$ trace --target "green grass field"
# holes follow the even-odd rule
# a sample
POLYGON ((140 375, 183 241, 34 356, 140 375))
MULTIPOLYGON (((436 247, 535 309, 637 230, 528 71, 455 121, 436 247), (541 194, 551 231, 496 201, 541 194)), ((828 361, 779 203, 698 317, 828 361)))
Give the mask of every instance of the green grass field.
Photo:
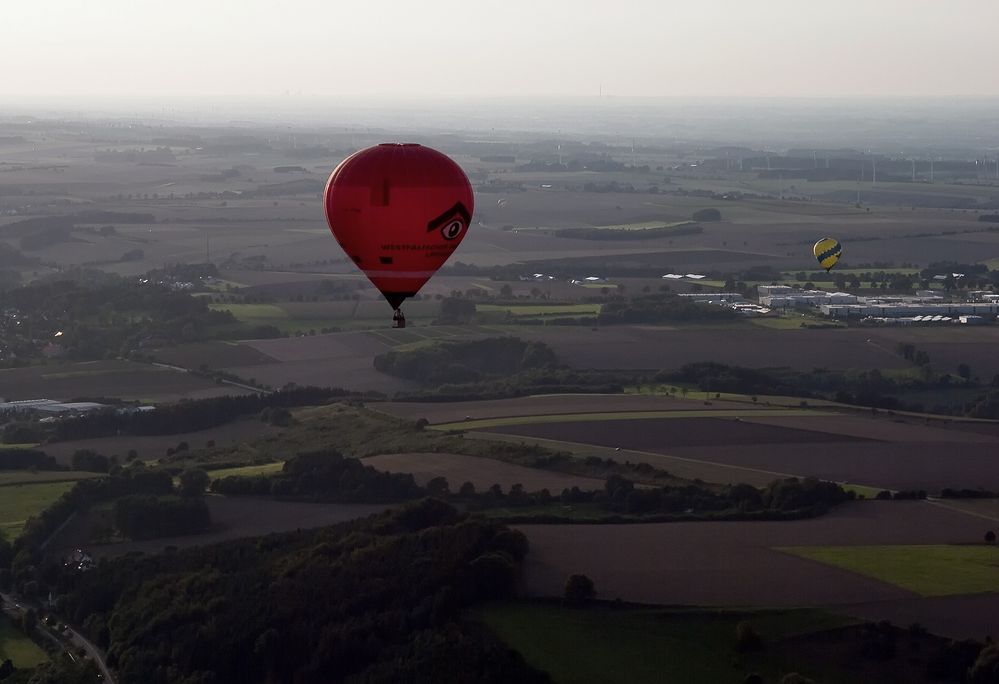
POLYGON ((43 483, 11 485, 0 488, 0 530, 8 540, 14 539, 20 534, 27 519, 39 513, 61 496, 65 492, 74 486, 74 482, 45 482, 43 483))
POLYGON ((999 586, 999 548, 994 546, 976 545, 898 545, 888 546, 785 547, 779 550, 835 566, 874 578, 924 596, 942 596, 996 591, 999 586))
POLYGON ((236 476, 247 477, 261 475, 269 475, 281 472, 284 462, 271 463, 228 468, 208 471, 209 476, 213 480, 219 479, 230 476, 236 476))
POLYGON ((0 487, 11 485, 51 482, 74 482, 84 479, 90 479, 103 476, 99 473, 79 471, 37 471, 18 470, 14 471, 0 471, 0 487))
POLYGON ((592 304, 564 304, 560 305, 528 304, 497 305, 493 304, 477 304, 476 312, 489 313, 501 312, 520 317, 529 316, 545 316, 562 314, 593 315, 600 313, 602 305, 598 303, 592 304))
POLYGON ((673 418, 701 418, 705 417, 718 418, 744 417, 764 414, 769 417, 807 415, 826 415, 822 412, 800 409, 756 409, 748 408, 740 409, 694 410, 615 412, 539 415, 518 416, 462 421, 433 425, 432 429, 445 430, 457 429, 472 430, 505 426, 550 423, 584 422, 619 420, 631 420, 673 418))
MULTIPOLYGON (((385 302, 373 300, 352 301, 285 302, 278 304, 214 303, 209 306, 213 309, 230 312, 242 325, 272 325, 288 334, 318 332, 325 328, 334 328, 344 331, 388 327, 391 322, 391 310, 385 302)), ((427 326, 439 314, 439 303, 433 300, 420 300, 406 303, 407 318, 411 325, 427 326)))
POLYGON ((799 316, 795 317, 783 317, 771 318, 755 317, 747 319, 754 325, 765 328, 780 330, 800 330, 803 324, 810 320, 799 316))
POLYGON ((650 221, 622 224, 602 225, 594 226, 601 229, 614 230, 643 230, 669 228, 673 228, 690 225, 695 225, 695 222, 690 220, 672 221, 671 222, 663 221, 650 221))
POLYGON ((862 496, 869 499, 873 499, 883 489, 869 486, 850 483, 839 483, 844 490, 848 492, 854 492, 858 497, 862 496))
POLYGON ((233 316, 242 321, 253 322, 261 320, 286 319, 289 318, 289 313, 279 306, 270 304, 226 303, 228 304, 211 304, 210 308, 221 311, 229 311, 233 316))
MULTIPOLYGON (((534 603, 505 603, 488 605, 480 613, 482 620, 507 644, 522 654, 529 664, 547 671, 558 684, 595 684, 604 682, 710 684, 741 682, 747 673, 757 671, 768 681, 778 681, 781 674, 794 670, 816 678, 819 674, 769 649, 750 654, 739 654, 735 648, 735 628, 740 621, 748 620, 767 644, 784 637, 820 631, 850 624, 850 620, 812 610, 774 611, 752 613, 641 609, 612 610, 601 607, 584 610, 534 603)), ((824 671, 819 681, 831 684, 850 681, 824 671)))
POLYGON ((0 612, 0 662, 10 659, 16 668, 23 669, 33 668, 47 661, 48 657, 44 651, 13 625, 8 617, 0 612))

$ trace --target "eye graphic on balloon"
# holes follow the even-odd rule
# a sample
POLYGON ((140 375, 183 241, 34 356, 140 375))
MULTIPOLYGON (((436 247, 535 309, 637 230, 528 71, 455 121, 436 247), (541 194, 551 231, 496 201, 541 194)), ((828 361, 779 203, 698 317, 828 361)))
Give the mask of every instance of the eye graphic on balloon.
POLYGON ((459 221, 455 220, 447 224, 441 229, 442 235, 445 239, 452 240, 456 239, 460 235, 464 225, 459 221))
POLYGON ((471 219, 471 214, 467 208, 459 201, 442 214, 428 222, 427 227, 427 233, 431 232, 439 227, 442 237, 447 240, 455 240, 461 237, 463 234, 465 226, 469 224, 471 219))

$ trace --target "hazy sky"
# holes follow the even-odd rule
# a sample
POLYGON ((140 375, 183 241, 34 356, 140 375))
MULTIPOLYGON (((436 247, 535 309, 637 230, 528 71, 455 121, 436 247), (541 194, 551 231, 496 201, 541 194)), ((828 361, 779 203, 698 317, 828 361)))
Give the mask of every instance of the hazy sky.
POLYGON ((311 97, 575 95, 664 96, 816 96, 999 95, 999 0, 437 0, 163 0, 0 0, 0 22, 5 26, 0 44, 0 106, 18 96, 122 97, 127 96, 307 96, 311 97))

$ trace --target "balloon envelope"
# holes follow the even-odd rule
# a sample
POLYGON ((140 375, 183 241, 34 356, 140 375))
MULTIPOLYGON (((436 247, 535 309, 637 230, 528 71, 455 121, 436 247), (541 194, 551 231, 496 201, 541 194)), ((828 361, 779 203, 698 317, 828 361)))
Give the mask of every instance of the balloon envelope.
POLYGON ((417 144, 382 144, 359 151, 344 160, 331 172, 324 194, 325 213, 331 230, 338 243, 394 308, 416 293, 453 253, 466 234, 474 208, 473 193, 467 177, 456 163, 440 152, 417 144))
POLYGON ((842 248, 839 242, 833 238, 825 237, 816 242, 813 248, 813 253, 819 263, 827 272, 836 265, 840 258, 842 253, 842 248))

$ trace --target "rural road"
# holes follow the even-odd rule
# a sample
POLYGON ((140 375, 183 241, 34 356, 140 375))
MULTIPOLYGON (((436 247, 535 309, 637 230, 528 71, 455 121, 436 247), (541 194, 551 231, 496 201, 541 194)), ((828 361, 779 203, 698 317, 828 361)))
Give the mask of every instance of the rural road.
MULTIPOLYGON (((269 394, 273 391, 253 386, 222 378, 219 378, 220 383, 248 390, 252 392, 263 394, 269 394)), ((151 365, 162 368, 179 372, 188 373, 194 373, 191 369, 169 364, 158 362, 151 362, 151 365)))
MULTIPOLYGON (((103 652, 99 648, 71 626, 67 625, 65 630, 69 632, 68 645, 51 632, 39 622, 39 630, 66 651, 75 660, 70 646, 84 649, 88 655, 97 665, 104 680, 109 684, 115 684, 116 681, 105 660, 103 652)), ((20 616, 30 608, 39 608, 23 600, 16 600, 12 595, 0 593, 0 604, 5 612, 12 616, 20 616)))

